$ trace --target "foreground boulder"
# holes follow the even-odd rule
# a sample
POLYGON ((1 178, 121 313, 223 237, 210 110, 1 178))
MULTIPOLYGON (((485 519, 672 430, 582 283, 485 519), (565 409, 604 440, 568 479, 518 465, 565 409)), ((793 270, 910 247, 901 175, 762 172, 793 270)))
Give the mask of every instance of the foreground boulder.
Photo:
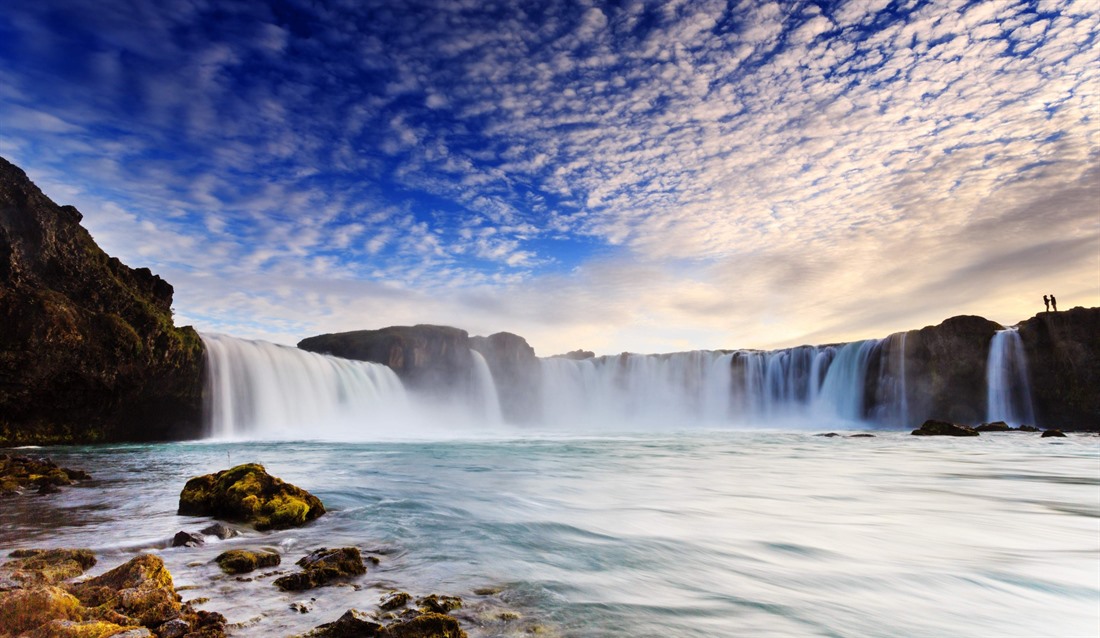
POLYGON ((226 620, 220 614, 196 610, 187 604, 181 604, 170 575, 160 558, 152 555, 141 555, 97 577, 73 584, 58 581, 80 574, 95 561, 88 550, 24 550, 13 554, 16 560, 5 564, 5 570, 14 564, 24 572, 38 575, 21 581, 26 586, 0 592, 0 636, 19 636, 23 638, 106 638, 111 636, 174 638, 224 638, 226 620))
POLYGON ((36 444, 195 438, 201 435, 203 345, 194 329, 174 327, 172 313, 173 286, 144 268, 133 269, 104 253, 80 223, 83 215, 72 206, 59 206, 43 194, 20 169, 0 157, 0 415, 0 446, 36 444))
POLYGON ((932 420, 928 420, 918 429, 912 431, 911 435, 932 436, 979 436, 979 432, 972 428, 965 426, 944 421, 932 420))
POLYGON ((256 530, 280 529, 300 526, 325 514, 324 506, 318 498, 306 491, 272 476, 260 464, 245 464, 226 470, 189 479, 181 493, 178 512, 182 515, 212 516, 238 522, 253 524, 256 530))
POLYGON ((366 573, 366 567, 357 548, 347 547, 334 549, 323 548, 315 551, 299 560, 296 564, 302 567, 302 571, 278 578, 273 583, 283 591, 300 591, 326 585, 333 581, 359 575, 366 573))

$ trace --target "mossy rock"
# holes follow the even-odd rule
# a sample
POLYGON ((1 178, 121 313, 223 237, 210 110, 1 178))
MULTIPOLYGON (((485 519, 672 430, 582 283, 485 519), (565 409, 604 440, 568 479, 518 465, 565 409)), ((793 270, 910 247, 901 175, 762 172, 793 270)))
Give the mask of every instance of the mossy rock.
POLYGON ((333 581, 359 575, 366 573, 366 567, 358 549, 353 547, 332 549, 323 548, 315 551, 295 563, 302 567, 303 571, 278 578, 273 583, 283 591, 300 591, 326 585, 333 581))
POLYGON ((96 564, 96 558, 89 549, 55 549, 49 550, 35 549, 15 550, 9 556, 13 559, 0 566, 0 575, 26 586, 33 585, 49 585, 56 584, 83 574, 88 569, 96 564))
POLYGON ((257 530, 280 529, 300 526, 325 514, 325 509, 320 500, 308 492, 268 474, 263 466, 258 464, 245 464, 213 474, 196 477, 189 480, 180 494, 178 514, 184 515, 213 516, 236 522, 251 523, 257 530))
MULTIPOLYGON (((99 576, 72 586, 70 590, 86 607, 103 607, 113 611, 144 626, 153 627, 179 616, 181 612, 181 605, 173 583, 171 575, 160 558, 149 553, 134 558, 126 563, 99 576)), ((115 616, 107 619, 117 623, 115 616)))
POLYGON ((439 613, 426 613, 406 621, 389 625, 378 635, 387 638, 467 638, 467 634, 460 626, 455 618, 439 613))
POLYGON ((454 596, 441 596, 432 594, 416 601, 417 606, 422 612, 431 613, 445 614, 456 609, 461 608, 463 604, 461 598, 454 596))
POLYGON ((80 602, 75 596, 58 587, 47 585, 9 591, 0 593, 0 631, 7 632, 1 635, 18 635, 37 628, 53 620, 81 620, 83 614, 80 602))
POLYGON ((216 557, 215 561, 227 574, 237 574, 250 572, 258 568, 278 566, 281 561, 280 555, 272 552, 256 552, 248 550, 229 550, 216 557))
POLYGON ((129 638, 147 637, 152 638, 156 635, 144 628, 132 625, 122 626, 111 622, 96 620, 83 621, 79 622, 75 621, 55 619, 26 634, 22 638, 108 638, 122 634, 129 638))

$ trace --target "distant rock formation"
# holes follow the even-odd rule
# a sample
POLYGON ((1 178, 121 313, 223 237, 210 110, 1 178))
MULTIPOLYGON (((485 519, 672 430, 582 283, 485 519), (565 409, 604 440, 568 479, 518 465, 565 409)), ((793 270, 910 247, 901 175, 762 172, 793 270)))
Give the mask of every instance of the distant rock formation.
POLYGON ((58 206, 41 192, 20 169, 0 157, 0 415, 0 445, 195 438, 201 435, 201 396, 202 344, 193 328, 175 328, 172 318, 172 286, 145 268, 132 269, 104 253, 80 224, 83 215, 72 206, 58 206))
POLYGON ((414 388, 443 388, 465 383, 465 379, 470 373, 472 362, 468 332, 452 327, 422 324, 414 326, 397 326, 374 330, 365 330, 321 335, 304 339, 297 344, 300 349, 349 359, 381 363, 393 369, 404 382, 414 388))
POLYGON ((470 347, 480 353, 486 359, 499 395, 502 415, 505 420, 515 423, 526 423, 532 421, 541 409, 540 387, 542 371, 534 350, 523 337, 510 333, 502 332, 485 337, 471 337, 470 347))

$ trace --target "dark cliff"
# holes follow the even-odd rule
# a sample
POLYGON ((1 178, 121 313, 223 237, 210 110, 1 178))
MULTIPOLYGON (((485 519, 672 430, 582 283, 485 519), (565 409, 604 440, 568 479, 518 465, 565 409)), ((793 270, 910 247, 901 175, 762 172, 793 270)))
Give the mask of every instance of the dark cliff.
POLYGON ((1032 398, 1038 422, 1052 427, 1100 429, 1100 308, 1077 308, 1066 311, 1042 313, 1020 324, 1019 330, 1028 361, 1032 398))
POLYGON ((42 193, 20 169, 0 157, 0 326, 0 444, 180 439, 200 436, 202 345, 193 328, 175 328, 171 314, 173 287, 145 268, 132 269, 104 253, 80 224, 83 215, 71 206, 58 206, 42 193))

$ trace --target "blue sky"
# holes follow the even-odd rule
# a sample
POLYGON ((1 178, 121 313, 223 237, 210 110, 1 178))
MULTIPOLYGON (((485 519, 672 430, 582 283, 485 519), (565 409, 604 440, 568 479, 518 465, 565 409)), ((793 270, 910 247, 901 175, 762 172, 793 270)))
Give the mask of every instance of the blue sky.
POLYGON ((1054 292, 1061 307, 1100 305, 1100 17, 1094 0, 739 2, 306 2, 9 0, 0 16, 0 154, 24 168, 55 201, 78 205, 100 246, 132 266, 148 266, 174 284, 177 321, 207 330, 290 343, 316 333, 416 323, 449 323, 479 335, 508 330, 526 336, 541 356, 581 347, 602 353, 791 345, 879 336, 972 313, 1010 324, 1042 310, 1041 295, 1054 292))

